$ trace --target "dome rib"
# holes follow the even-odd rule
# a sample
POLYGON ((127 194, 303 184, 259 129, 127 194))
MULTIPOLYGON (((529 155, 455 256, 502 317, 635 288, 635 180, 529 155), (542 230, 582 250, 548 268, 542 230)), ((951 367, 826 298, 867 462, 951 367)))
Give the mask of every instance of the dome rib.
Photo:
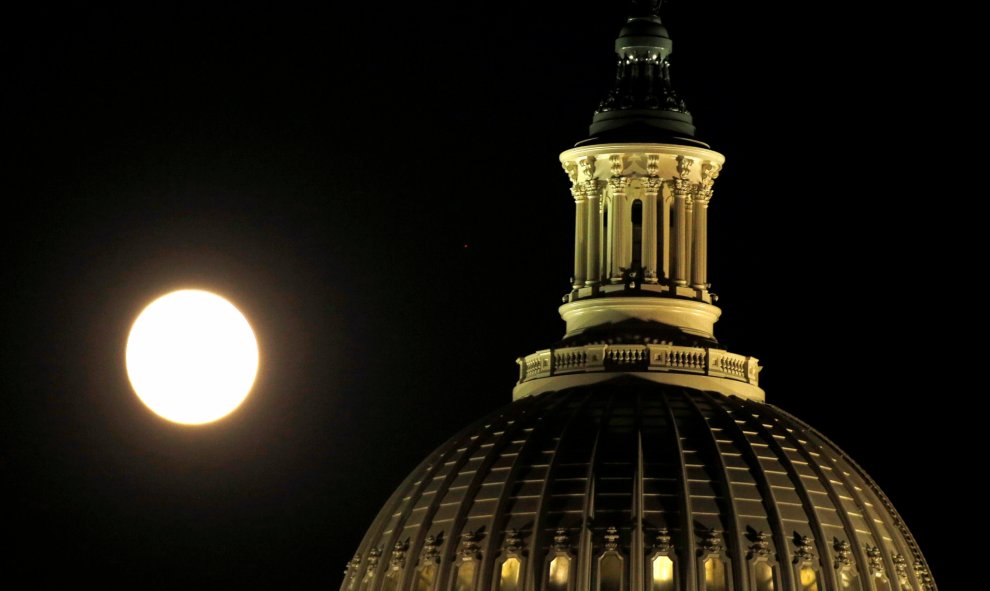
MULTIPOLYGON (((857 486, 850 480, 853 474, 859 476, 865 486, 859 487, 864 495, 871 490, 878 498, 879 503, 893 516, 898 520, 898 532, 889 532, 892 544, 901 552, 905 551, 904 545, 910 547, 913 539, 903 526, 903 522, 877 486, 855 462, 837 446, 805 423, 776 407, 767 407, 779 418, 796 424, 805 430, 810 444, 814 444, 819 454, 835 473, 861 512, 876 546, 881 547, 885 545, 882 533, 877 529, 876 522, 879 518, 867 505, 861 495, 857 493, 857 486), (848 474, 838 466, 830 454, 816 438, 823 440, 853 469, 848 474), (898 534, 901 536, 903 543, 899 545, 898 534)), ((866 552, 857 539, 854 543, 859 547, 857 570, 860 576, 865 579, 871 576, 868 568, 869 560, 866 552)), ((882 552, 887 577, 891 584, 896 584, 897 571, 889 552, 882 552)), ((908 576, 915 588, 921 588, 913 569, 909 569, 908 576)), ((920 552, 912 553, 916 561, 920 552)))
MULTIPOLYGON (((481 572, 486 573, 493 570, 499 548, 496 541, 504 538, 506 526, 508 520, 507 509, 513 496, 510 492, 510 488, 517 479, 525 460, 529 460, 534 449, 538 448, 537 443, 542 441, 542 436, 547 430, 548 420, 538 420, 534 425, 528 436, 524 437, 521 446, 513 459, 500 488, 500 492, 490 522, 489 534, 484 541, 482 553, 482 565, 481 572)), ((560 406, 564 400, 557 398, 552 409, 545 405, 535 410, 542 416, 560 406)), ((492 579, 485 577, 480 580, 480 591, 490 591, 492 579)), ((577 414, 578 410, 574 410, 572 417, 577 414)))
MULTIPOLYGON (((828 538, 823 525, 822 519, 814 502, 811 498, 809 490, 800 470, 795 464, 788 452, 776 438, 774 432, 769 429, 760 421, 755 421, 757 431, 762 434, 764 439, 776 453, 779 462, 785 469, 796 493, 801 500, 803 510, 815 539, 813 541, 817 554, 816 561, 819 568, 820 576, 824 577, 826 582, 826 588, 839 589, 833 570, 829 567, 832 563, 830 550, 827 545, 828 538)), ((789 571, 794 568, 793 559, 784 567, 789 571)), ((786 434, 781 436, 786 438, 787 428, 779 427, 786 434)), ((780 421, 776 421, 775 428, 780 426, 780 421)), ((801 448, 801 444, 797 443, 795 449, 801 448)))
POLYGON ((588 392, 576 407, 572 415, 565 420, 561 431, 546 469, 546 475, 542 483, 531 534, 532 540, 530 556, 526 563, 526 589, 534 590, 539 588, 537 584, 537 565, 542 566, 545 557, 541 550, 552 537, 544 533, 547 521, 547 513, 550 485, 555 481, 556 471, 563 444, 566 438, 570 436, 578 418, 585 412, 592 398, 592 393, 588 392))
POLYGON ((663 402, 666 409, 670 426, 670 432, 675 442, 680 473, 681 518, 680 528, 686 543, 687 548, 676 548, 680 558, 678 566, 684 581, 696 581, 698 576, 694 556, 694 550, 697 546, 691 509, 689 477, 685 459, 683 442, 674 411, 668 398, 664 397, 663 402))
MULTIPOLYGON (((707 428, 697 430, 707 432, 708 437, 702 437, 710 444, 712 452, 710 456, 718 467, 722 479, 723 495, 725 509, 724 516, 725 533, 723 537, 729 541, 733 560, 745 561, 746 553, 742 544, 743 531, 740 523, 732 489, 732 482, 716 436, 711 424, 711 418, 705 414, 695 399, 682 393, 682 396, 695 411, 707 428)), ((743 578, 743 569, 733 568, 732 572, 735 589, 746 589, 749 585, 743 578)))
MULTIPOLYGON (((770 523, 777 561, 782 566, 779 570, 784 589, 796 589, 796 583, 790 567, 793 560, 782 514, 779 509, 779 501, 771 483, 767 477, 759 456, 750 439, 733 414, 726 409, 727 423, 734 428, 735 442, 756 482, 757 488, 761 493, 762 503, 770 523)), ((736 408, 741 411, 739 421, 753 429, 753 417, 744 404, 738 401, 736 408)), ((726 408, 716 400, 714 406, 726 408)), ((714 401, 714 397, 708 393, 703 394, 714 401)))
POLYGON ((554 531, 563 527, 572 568, 568 591, 642 591, 651 585, 651 558, 657 552, 671 556, 679 591, 697 591, 705 586, 705 558, 724 559, 727 582, 734 591, 751 589, 757 561, 767 557, 782 590, 795 591, 801 587, 794 557, 806 558, 800 538, 807 537, 820 590, 839 588, 839 566, 848 564, 865 590, 875 586, 871 573, 883 573, 893 590, 910 582, 914 591, 934 591, 935 587, 904 526, 875 485, 844 453, 809 427, 764 403, 628 377, 527 397, 495 412, 445 443, 406 479, 369 529, 341 591, 420 591, 419 565, 437 564, 431 591, 494 591, 500 589, 500 563, 505 556, 521 557, 520 586, 513 582, 507 591, 547 591, 548 562, 555 553, 554 531), (600 559, 614 551, 623 557, 620 579, 600 579, 600 559), (469 588, 454 579, 467 555, 469 549, 476 578, 469 588), (906 557, 914 557, 917 571, 909 571, 906 557), (427 536, 436 536, 441 542, 427 546, 427 536), (708 538, 712 529, 724 530, 725 534, 708 538), (833 540, 849 544, 842 549, 833 540))

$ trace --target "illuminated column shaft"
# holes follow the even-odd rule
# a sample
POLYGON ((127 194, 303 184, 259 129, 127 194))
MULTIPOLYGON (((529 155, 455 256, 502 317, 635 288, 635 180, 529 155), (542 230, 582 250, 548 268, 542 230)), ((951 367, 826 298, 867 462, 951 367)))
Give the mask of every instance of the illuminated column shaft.
POLYGON ((587 210, 588 202, 585 189, 582 185, 575 185, 572 190, 575 201, 575 233, 574 256, 574 269, 573 288, 579 288, 584 286, 587 278, 587 260, 588 249, 586 237, 587 233, 587 210))
POLYGON ((684 241, 686 249, 685 256, 684 278, 689 280, 693 264, 693 253, 694 217, 694 196, 693 192, 689 192, 686 202, 685 223, 685 228, 686 232, 684 241))
POLYGON ((694 217, 692 287, 699 289, 707 289, 707 223, 708 199, 706 195, 699 194, 694 200, 694 217))
POLYGON ((659 220, 660 242, 657 247, 659 252, 662 275, 667 282, 671 279, 671 204, 672 196, 668 191, 668 194, 664 194, 662 183, 657 198, 659 201, 660 213, 659 220))
POLYGON ((675 228, 674 235, 674 258, 673 281, 675 285, 686 286, 689 271, 688 260, 689 234, 688 205, 691 194, 692 187, 689 177, 693 160, 682 156, 677 156, 677 168, 678 176, 674 181, 674 224, 675 228))
POLYGON ((658 279, 657 260, 658 241, 657 236, 657 199, 661 183, 659 177, 651 176, 646 179, 645 186, 645 196, 642 213, 642 222, 641 259, 643 264, 646 283, 657 283, 658 279))
POLYGON ((586 244, 586 265, 585 284, 590 286, 599 284, 601 274, 600 268, 601 252, 601 240, 600 235, 601 221, 600 217, 601 213, 600 189, 596 180, 590 180, 585 182, 586 203, 585 208, 587 221, 586 244))
POLYGON ((628 179, 624 177, 613 177, 609 182, 611 189, 609 220, 611 242, 610 247, 610 278, 617 283, 622 281, 622 268, 629 265, 625 259, 626 245, 629 233, 626 228, 629 222, 625 196, 625 191, 628 179))
POLYGON ((687 182, 677 178, 674 193, 673 258, 674 259, 672 279, 676 285, 686 285, 687 259, 687 207, 688 191, 686 187, 687 182))

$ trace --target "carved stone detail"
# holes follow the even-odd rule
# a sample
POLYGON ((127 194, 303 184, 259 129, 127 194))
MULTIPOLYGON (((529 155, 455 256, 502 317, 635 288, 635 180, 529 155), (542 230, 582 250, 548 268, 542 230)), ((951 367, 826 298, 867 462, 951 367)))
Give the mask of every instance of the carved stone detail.
POLYGON ((578 167, 576 163, 572 161, 566 161, 562 163, 564 169, 572 184, 572 185, 576 185, 578 182, 578 167))
POLYGON ((390 566, 391 570, 400 570, 404 568, 406 563, 406 553, 409 545, 406 542, 400 541, 394 545, 392 554, 390 558, 390 566))
POLYGON ((682 155, 678 155, 676 159, 677 165, 677 170, 680 180, 687 180, 691 173, 691 169, 694 163, 693 159, 686 157, 682 155))
POLYGON ((657 531, 656 538, 653 544, 653 551, 659 553, 670 553, 673 549, 671 542, 671 537, 668 528, 662 528, 657 531))
POLYGON ((849 542, 844 540, 836 540, 833 547, 835 552, 834 566, 838 570, 850 566, 852 562, 851 555, 851 547, 849 542))
POLYGON ((711 528, 706 534, 702 546, 703 554, 719 554, 723 552, 724 548, 722 535, 722 531, 716 528, 711 528))
POLYGON ((659 173, 660 154, 647 154, 647 165, 646 167, 647 175, 651 177, 657 177, 659 173))
POLYGON ((609 156, 610 164, 610 172, 612 177, 617 177, 622 175, 625 169, 625 158, 623 154, 613 154, 609 156))
POLYGON ((620 537, 618 533, 617 528, 613 526, 609 526, 606 531, 604 538, 605 538, 605 550, 611 552, 616 552, 618 549, 618 542, 620 537))
POLYGON ((431 564, 438 564, 440 560, 439 545, 438 537, 432 535, 428 535, 424 543, 424 544, 419 563, 422 565, 431 564))
POLYGON ((588 156, 578 160, 578 165, 582 175, 585 179, 586 182, 594 180, 596 168, 596 160, 595 156, 588 156))
POLYGON ((907 561, 904 556, 899 553, 895 553, 892 557, 892 561, 894 565, 896 577, 901 581, 907 579, 908 575, 908 566, 907 561))
POLYGON ((761 531, 756 534, 756 540, 751 545, 749 549, 750 558, 762 557, 767 558, 773 553, 770 549, 770 543, 771 535, 769 532, 761 531))
POLYGON ((801 536, 796 542, 794 563, 802 563, 813 562, 816 557, 813 540, 807 536, 801 536))
POLYGON ((374 576, 378 563, 383 551, 383 547, 374 547, 370 549, 367 561, 366 573, 366 577, 370 578, 374 576))
POLYGON ((884 565, 881 550, 876 546, 866 545, 866 551, 868 562, 869 572, 871 576, 880 575, 884 574, 884 565))
POLYGON ((565 528, 558 528, 555 533, 552 546, 555 553, 562 554, 566 554, 570 553, 571 547, 570 539, 565 528))
POLYGON ((361 563, 361 559, 359 555, 356 554, 347 564, 344 571, 346 575, 353 579, 357 577, 361 563))
POLYGON ((469 531, 462 534, 461 539, 461 547, 459 553, 463 561, 480 559, 481 555, 480 550, 480 546, 477 541, 477 537, 475 533, 469 531))
POLYGON ((503 552, 508 555, 522 555, 522 539, 519 531, 515 529, 508 529, 505 534, 505 538, 503 544, 503 552))

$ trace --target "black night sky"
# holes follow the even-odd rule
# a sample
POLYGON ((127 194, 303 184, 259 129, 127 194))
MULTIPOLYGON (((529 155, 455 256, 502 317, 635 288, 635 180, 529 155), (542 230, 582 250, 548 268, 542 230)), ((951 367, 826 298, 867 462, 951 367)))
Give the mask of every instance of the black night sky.
MULTIPOLYGON (((571 274, 573 203, 556 156, 582 138, 613 73, 612 43, 624 17, 624 3, 561 2, 322 3, 40 3, 7 18, 13 47, 7 58, 11 171, 6 177, 2 448, 6 577, 24 573, 36 582, 111 581, 148 587, 296 584, 337 588, 344 567, 379 508, 414 465, 461 427, 510 400, 518 357, 548 346, 564 333, 556 311, 571 274), (185 428, 162 422, 133 397, 122 363, 129 323, 150 299, 179 287, 201 287, 226 295, 249 317, 261 341, 262 369, 253 394, 235 414, 209 427, 185 428)), ((848 18, 853 7, 776 2, 724 3, 684 0, 664 10, 675 45, 672 73, 704 140, 728 157, 711 208, 710 274, 724 314, 716 333, 729 350, 760 357, 768 399, 829 435, 878 481, 913 530, 941 585, 951 590, 949 512, 972 501, 949 494, 961 484, 945 460, 958 428, 958 390, 971 362, 960 338, 970 318, 956 299, 964 288, 932 268, 951 227, 918 191, 918 146, 934 138, 902 117, 918 97, 917 67, 902 60, 898 16, 883 23, 848 18)))

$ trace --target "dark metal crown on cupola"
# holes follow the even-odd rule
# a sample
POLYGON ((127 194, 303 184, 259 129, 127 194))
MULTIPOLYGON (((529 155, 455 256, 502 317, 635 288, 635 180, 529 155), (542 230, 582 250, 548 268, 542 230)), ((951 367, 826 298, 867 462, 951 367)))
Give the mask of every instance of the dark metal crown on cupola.
POLYGON ((617 142, 656 142, 706 146, 694 138, 695 128, 684 101, 676 93, 671 82, 669 58, 672 52, 672 41, 659 16, 660 0, 633 2, 630 16, 615 42, 617 58, 616 77, 612 88, 597 108, 589 131, 591 137, 577 145, 617 142))

